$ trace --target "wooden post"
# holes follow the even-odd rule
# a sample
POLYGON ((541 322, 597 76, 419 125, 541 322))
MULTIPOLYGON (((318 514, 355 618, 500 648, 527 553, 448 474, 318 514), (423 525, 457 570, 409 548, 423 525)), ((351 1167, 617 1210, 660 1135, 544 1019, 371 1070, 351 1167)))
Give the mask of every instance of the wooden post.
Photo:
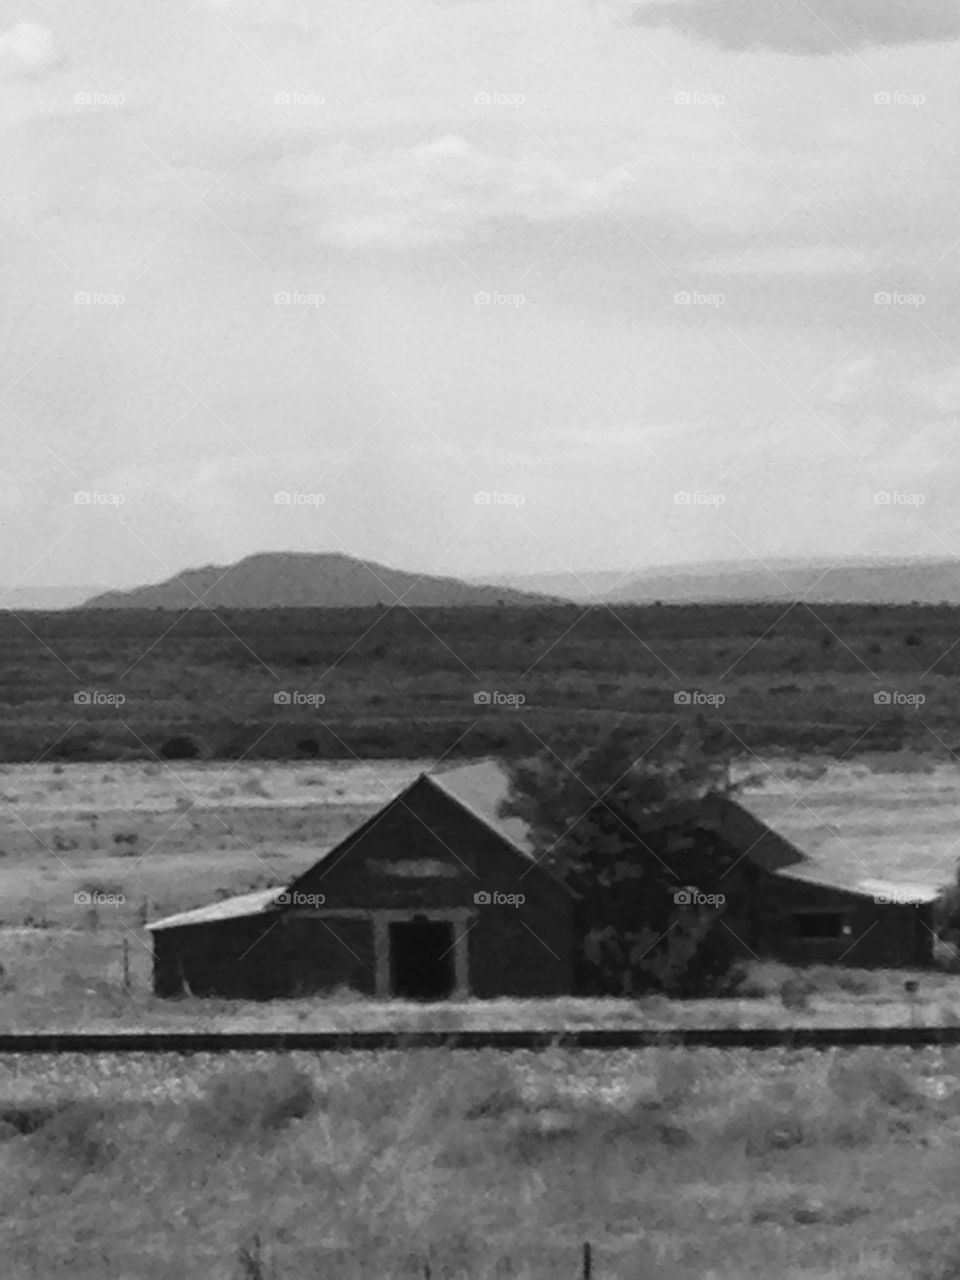
POLYGON ((907 980, 904 985, 907 996, 908 1006, 910 1010, 910 1019, 912 1028, 919 1026, 918 991, 918 982, 915 980, 907 980))
POLYGON ((125 992, 129 993, 131 984, 130 979, 129 944, 129 938, 124 934, 123 941, 123 987, 125 992))
POLYGON ((583 1280, 591 1280, 592 1276, 592 1251, 590 1243, 586 1242, 583 1245, 583 1280))

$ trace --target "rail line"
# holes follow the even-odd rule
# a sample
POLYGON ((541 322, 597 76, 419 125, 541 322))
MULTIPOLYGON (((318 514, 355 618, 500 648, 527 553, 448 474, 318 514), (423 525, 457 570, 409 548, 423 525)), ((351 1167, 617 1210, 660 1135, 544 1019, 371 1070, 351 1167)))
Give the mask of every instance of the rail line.
POLYGON ((0 1034, 0 1055, 39 1054, 221 1054, 244 1052, 342 1052, 428 1049, 524 1051, 543 1051, 556 1048, 576 1050, 609 1050, 684 1047, 688 1048, 825 1049, 840 1047, 914 1047, 960 1045, 960 1026, 904 1027, 704 1028, 673 1029, 627 1028, 560 1030, 475 1030, 239 1032, 21 1033, 0 1034))

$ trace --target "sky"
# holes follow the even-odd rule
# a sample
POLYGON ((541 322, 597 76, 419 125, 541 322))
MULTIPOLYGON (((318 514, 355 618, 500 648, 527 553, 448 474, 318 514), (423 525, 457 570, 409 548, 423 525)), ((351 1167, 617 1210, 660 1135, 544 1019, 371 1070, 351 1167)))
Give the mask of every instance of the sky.
POLYGON ((655 0, 171 0, 144 7, 114 0, 20 0, 0 8, 0 529, 3 585, 134 584, 267 550, 337 551, 427 573, 486 575, 643 568, 677 562, 918 555, 949 559, 960 552, 960 243, 958 184, 960 9, 945 0, 655 0))

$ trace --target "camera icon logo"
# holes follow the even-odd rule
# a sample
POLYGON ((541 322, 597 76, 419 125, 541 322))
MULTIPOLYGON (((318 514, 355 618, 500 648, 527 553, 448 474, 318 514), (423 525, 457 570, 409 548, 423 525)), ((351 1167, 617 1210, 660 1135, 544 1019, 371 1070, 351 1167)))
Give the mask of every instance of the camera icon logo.
POLYGON ((274 704, 279 705, 289 705, 291 701, 291 694, 287 691, 278 691, 274 693, 273 698, 274 704))
POLYGON ((690 105, 692 102, 692 94, 688 91, 677 91, 674 96, 674 103, 677 105, 690 105))
POLYGON ((892 101, 892 94, 888 91, 879 91, 874 96, 874 101, 876 105, 890 105, 892 101))
POLYGON ((678 305, 690 305, 692 302, 692 294, 688 291, 681 291, 674 294, 674 303, 678 305))
POLYGON ((474 693, 473 701, 476 705, 489 705, 491 702, 491 696, 489 692, 485 691, 478 691, 474 693))
POLYGON ((91 905, 91 896, 89 892, 85 891, 79 891, 74 894, 74 903, 77 905, 91 905))
POLYGON ((290 893, 286 892, 282 892, 275 897, 274 904, 282 906, 291 904, 292 900, 290 893))
POLYGON ((695 890, 688 888, 676 891, 673 896, 673 900, 676 905, 691 905, 693 901, 695 890))
POLYGON ((691 694, 687 691, 679 691, 674 694, 674 703, 677 705, 690 705, 691 701, 691 694))
POLYGON ((490 904, 491 900, 491 896, 489 892, 485 891, 479 891, 474 894, 474 903, 478 905, 483 905, 490 904))
POLYGON ((279 291, 274 294, 274 305, 290 305, 291 301, 291 294, 287 291, 279 291))
POLYGON ((889 292, 881 291, 874 294, 874 305, 890 305, 892 301, 892 296, 889 292))
POLYGON ((492 301, 490 292, 481 291, 474 294, 473 297, 474 303, 478 305, 489 305, 492 301))
POLYGON ((877 705, 891 705, 891 694, 886 691, 877 691, 874 695, 874 703, 877 705))
POLYGON ((492 102, 492 97, 489 92, 481 91, 474 94, 474 103, 477 105, 490 105, 492 102))
POLYGON ((89 705, 91 702, 91 696, 89 692, 90 691, 81 690, 74 692, 73 700, 76 705, 89 705))

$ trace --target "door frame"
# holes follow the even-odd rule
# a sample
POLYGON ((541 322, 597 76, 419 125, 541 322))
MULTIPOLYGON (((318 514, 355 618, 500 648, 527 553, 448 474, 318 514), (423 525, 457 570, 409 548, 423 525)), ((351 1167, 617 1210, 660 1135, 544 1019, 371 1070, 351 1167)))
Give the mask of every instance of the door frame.
POLYGON ((369 920, 372 928, 375 960, 375 998, 380 999, 392 999, 391 986, 389 924, 397 922, 411 922, 418 917, 428 920, 448 922, 453 925, 454 941, 454 989, 449 998, 460 1000, 470 998, 471 992, 467 936, 478 915, 476 908, 440 908, 434 909, 415 906, 402 909, 387 908, 293 909, 287 917, 329 919, 344 918, 369 920))

